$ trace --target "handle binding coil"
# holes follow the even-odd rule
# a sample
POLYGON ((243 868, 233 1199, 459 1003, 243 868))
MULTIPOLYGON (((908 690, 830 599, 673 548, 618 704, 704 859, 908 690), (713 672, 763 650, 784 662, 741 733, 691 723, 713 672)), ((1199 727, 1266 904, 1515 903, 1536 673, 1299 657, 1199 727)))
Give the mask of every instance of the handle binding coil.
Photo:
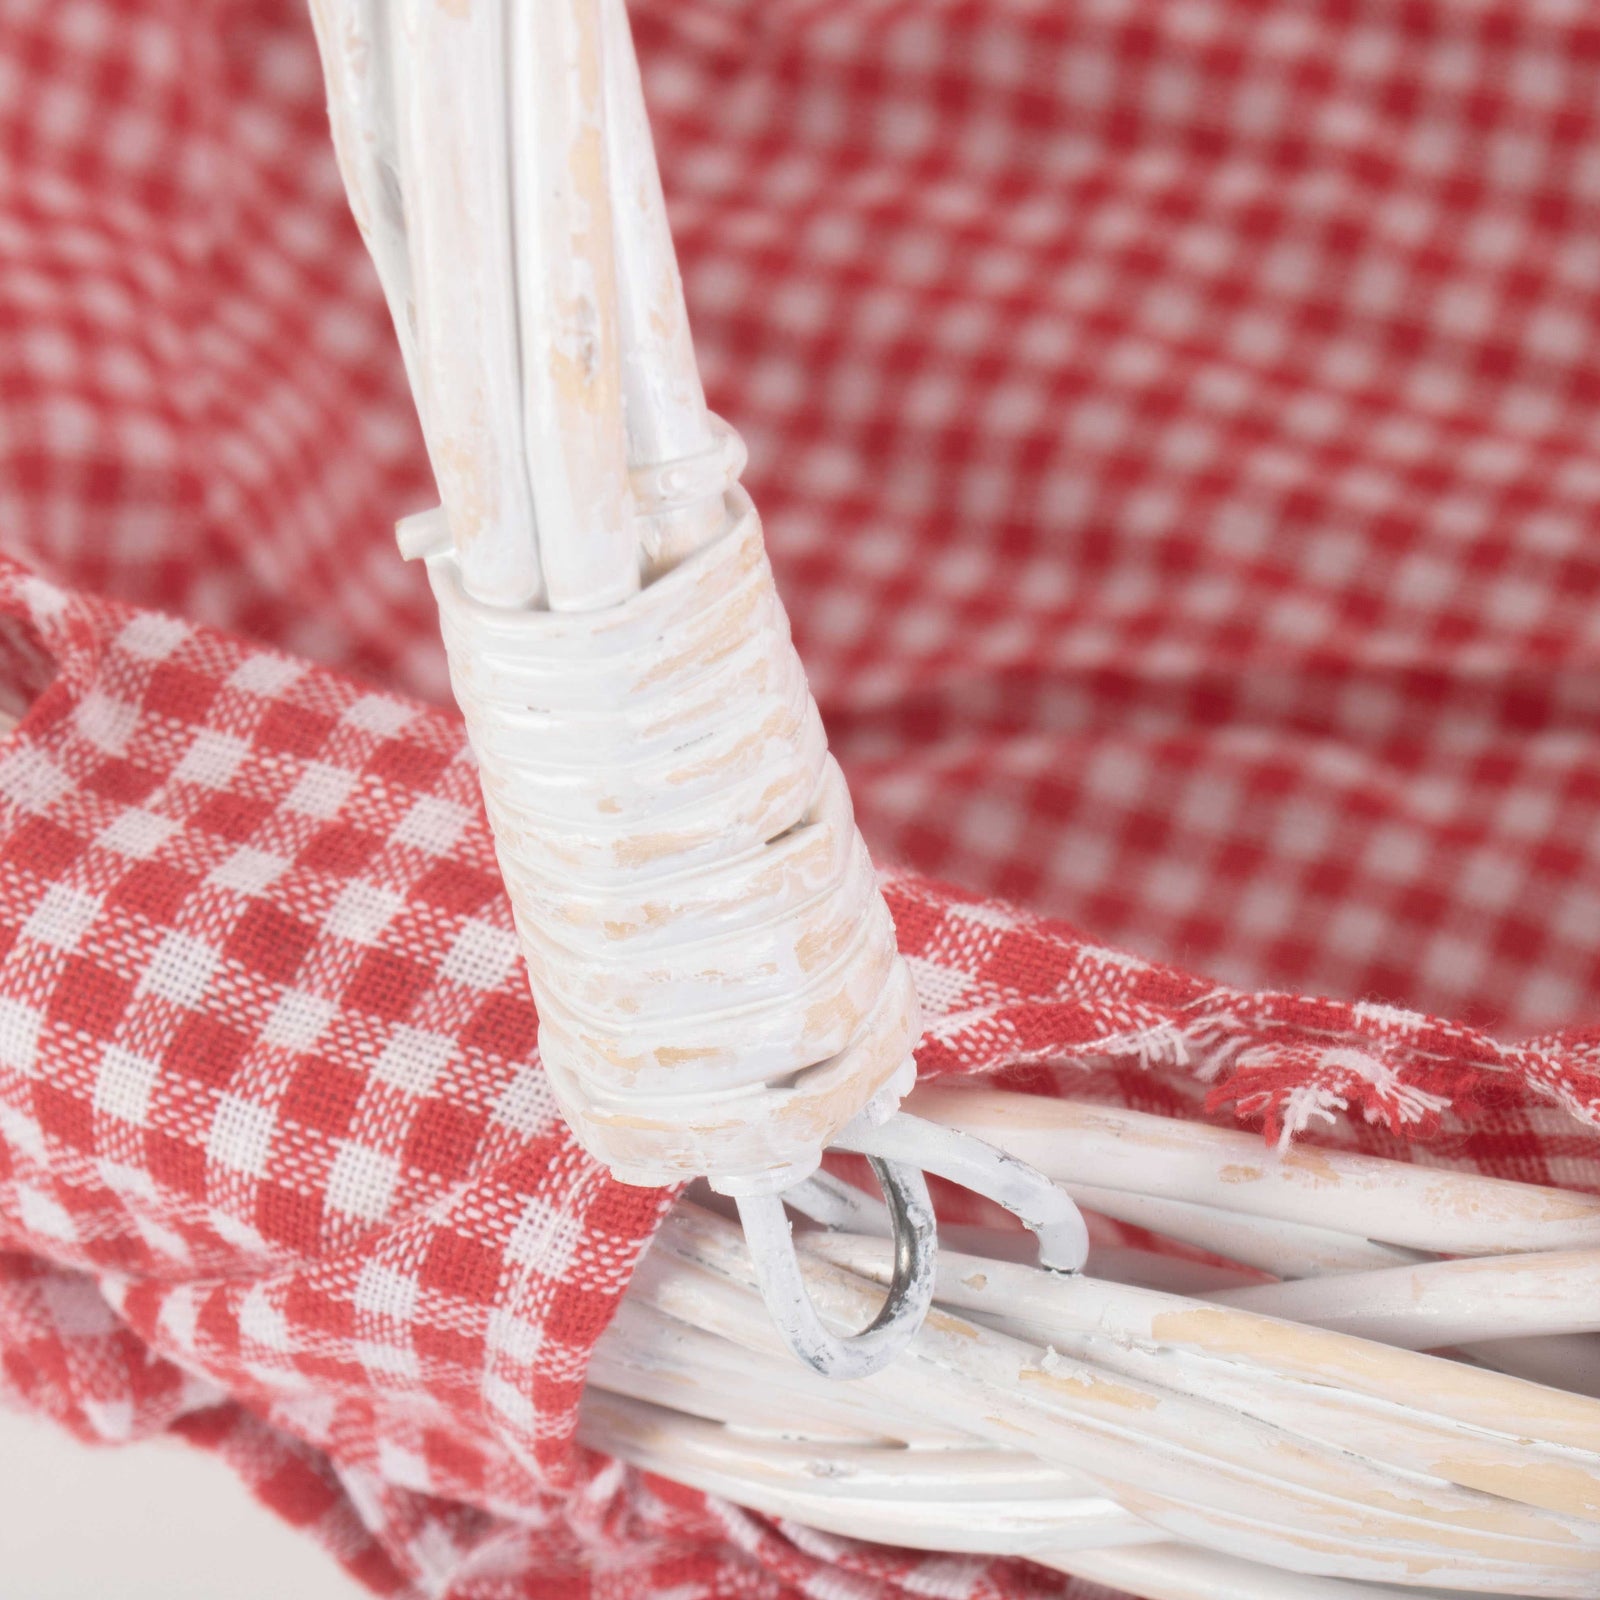
POLYGON ((658 1186, 704 1175, 727 1194, 777 1193, 810 1175, 835 1134, 861 1113, 881 1122, 910 1088, 920 1020, 910 976, 792 644, 749 497, 731 488, 725 534, 627 601, 597 612, 490 608, 466 595, 452 551, 440 541, 426 553, 456 694, 482 767, 483 790, 540 1012, 540 1051, 553 1088, 580 1142, 624 1181, 658 1186))

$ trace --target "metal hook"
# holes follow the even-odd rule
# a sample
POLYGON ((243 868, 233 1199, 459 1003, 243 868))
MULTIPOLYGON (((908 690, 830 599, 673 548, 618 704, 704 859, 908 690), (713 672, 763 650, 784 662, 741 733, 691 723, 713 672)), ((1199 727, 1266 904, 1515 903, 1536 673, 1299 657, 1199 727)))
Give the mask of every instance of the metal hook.
POLYGON ((836 1379, 863 1378, 881 1370, 915 1337, 932 1302, 936 1262, 936 1221, 923 1172, 874 1154, 867 1155, 888 1207, 894 1245, 894 1269, 885 1303, 871 1323, 857 1334, 841 1337, 830 1332, 821 1321, 803 1279, 782 1194, 735 1197, 763 1300, 791 1349, 819 1374, 836 1379))

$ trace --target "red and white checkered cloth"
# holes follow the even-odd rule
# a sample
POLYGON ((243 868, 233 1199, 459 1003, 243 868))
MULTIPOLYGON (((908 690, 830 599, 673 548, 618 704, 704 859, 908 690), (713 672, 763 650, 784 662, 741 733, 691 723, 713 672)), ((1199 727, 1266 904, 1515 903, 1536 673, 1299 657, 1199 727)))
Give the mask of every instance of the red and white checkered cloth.
MULTIPOLYGON (((1600 1191, 1600 987, 1600 22, 1572 0, 1305 6, 1121 0, 647 0, 635 19, 708 387, 752 445, 749 476, 813 683, 875 850, 976 892, 893 875, 886 887, 931 1020, 923 1071, 1004 1071, 1012 1083, 1600 1191)), ((612 1184, 562 1130, 536 1063, 534 1022, 421 579, 393 554, 391 522, 431 494, 390 328, 335 179, 310 32, 297 0, 0 0, 0 548, 0 699, 24 719, 0 744, 0 1391, 96 1440, 175 1430, 215 1449, 378 1592, 415 1600, 1088 1595, 1025 1565, 899 1555, 798 1532, 621 1469, 572 1445, 583 1366, 667 1197, 612 1184)))

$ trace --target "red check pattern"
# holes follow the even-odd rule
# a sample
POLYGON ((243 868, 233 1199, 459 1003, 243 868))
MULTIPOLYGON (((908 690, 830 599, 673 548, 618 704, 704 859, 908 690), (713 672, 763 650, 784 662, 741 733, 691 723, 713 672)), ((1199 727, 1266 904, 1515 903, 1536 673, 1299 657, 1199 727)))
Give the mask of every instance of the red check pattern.
MULTIPOLYGON (((1600 287, 1600 26, 1557 0, 1283 8, 1225 0, 1035 7, 1012 0, 648 0, 635 14, 700 344, 716 405, 746 432, 775 561, 823 710, 878 853, 968 886, 895 873, 885 884, 929 1017, 923 1072, 1000 1072, 1012 1083, 1600 1192, 1600 747, 1595 735, 1600 287)), ((0 1392, 99 1441, 173 1429, 216 1451, 376 1592, 403 1598, 1088 1596, 1025 1565, 908 1556, 808 1534, 639 1476, 573 1446, 584 1365, 667 1198, 614 1185, 572 1146, 540 1076, 523 976, 421 581, 394 557, 390 524, 431 492, 391 335, 334 176, 309 30, 295 0, 0 0, 0 595, 0 702, 24 719, 0 744, 0 1392)))

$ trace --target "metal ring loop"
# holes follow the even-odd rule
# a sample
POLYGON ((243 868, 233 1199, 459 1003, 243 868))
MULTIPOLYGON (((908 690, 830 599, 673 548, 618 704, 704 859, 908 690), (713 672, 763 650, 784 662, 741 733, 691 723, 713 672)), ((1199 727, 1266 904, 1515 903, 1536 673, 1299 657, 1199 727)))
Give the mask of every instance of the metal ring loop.
POLYGON ((881 1370, 901 1352, 919 1330, 932 1302, 936 1263, 936 1222, 924 1174, 916 1168, 869 1154, 868 1159, 881 1186, 890 1216, 894 1246, 894 1268, 886 1300, 871 1324, 854 1335, 839 1337, 824 1326, 803 1280, 782 1195, 740 1196, 735 1199, 764 1303, 793 1352, 816 1372, 834 1379, 863 1378, 881 1370))

